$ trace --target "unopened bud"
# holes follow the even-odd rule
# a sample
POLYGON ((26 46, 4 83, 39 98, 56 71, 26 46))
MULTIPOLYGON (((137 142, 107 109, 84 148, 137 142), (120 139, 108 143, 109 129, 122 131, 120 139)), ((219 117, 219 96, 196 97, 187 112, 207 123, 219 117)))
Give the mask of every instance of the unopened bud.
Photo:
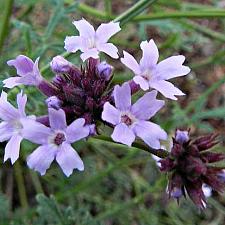
POLYGON ((177 187, 174 187, 171 191, 170 196, 173 198, 178 198, 182 197, 183 193, 182 189, 177 187))
POLYGON ((62 102, 55 96, 53 96, 49 97, 47 100, 46 98, 46 103, 48 107, 49 108, 53 108, 58 110, 61 106, 62 102))
POLYGON ((188 142, 189 138, 189 132, 187 131, 176 130, 175 139, 178 143, 182 144, 188 142))
POLYGON ((66 73, 70 71, 71 69, 71 68, 75 67, 75 66, 64 58, 62 56, 58 55, 59 56, 55 56, 50 63, 51 68, 53 72, 58 73, 66 73))
POLYGON ((108 64, 104 61, 97 65, 97 72, 101 78, 106 79, 104 80, 109 81, 111 77, 113 69, 113 67, 112 66, 108 64))

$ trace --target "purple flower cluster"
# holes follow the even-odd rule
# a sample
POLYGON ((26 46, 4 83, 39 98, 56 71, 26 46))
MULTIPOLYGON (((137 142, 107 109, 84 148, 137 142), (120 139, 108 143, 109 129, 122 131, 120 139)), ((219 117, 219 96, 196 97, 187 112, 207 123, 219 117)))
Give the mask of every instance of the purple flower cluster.
POLYGON ((223 192, 224 188, 225 188, 224 171, 222 168, 216 167, 213 163, 219 162, 225 159, 225 154, 223 153, 209 151, 209 149, 216 145, 218 143, 216 139, 218 137, 212 134, 201 137, 194 140, 190 139, 188 131, 183 131, 177 130, 175 136, 171 150, 168 156, 164 159, 159 160, 160 168, 161 171, 169 173, 169 177, 168 190, 169 196, 177 199, 178 200, 187 193, 193 202, 200 208, 206 208, 206 201, 207 193, 203 191, 205 190, 205 186, 209 188, 218 192, 223 192))
POLYGON ((181 55, 170 57, 158 63, 159 53, 153 40, 142 42, 140 46, 143 54, 139 65, 132 55, 124 51, 121 60, 123 64, 133 71, 134 75, 133 80, 127 81, 121 85, 113 85, 112 81, 113 75, 113 67, 106 62, 100 60, 100 53, 105 53, 115 59, 119 58, 118 48, 107 40, 121 30, 118 22, 111 22, 102 24, 96 29, 84 19, 72 22, 79 32, 79 36, 70 36, 65 38, 65 49, 69 52, 74 53, 81 50, 80 58, 86 63, 79 68, 61 56, 54 57, 50 64, 54 77, 50 82, 44 79, 38 67, 39 58, 34 62, 26 56, 20 55, 9 61, 7 65, 15 67, 18 76, 8 78, 3 81, 5 88, 12 88, 19 85, 36 86, 46 97, 45 101, 48 108, 48 114, 41 117, 26 116, 25 109, 27 98, 22 92, 17 95, 18 110, 7 101, 7 94, 2 92, 0 100, 0 117, 2 121, 0 125, 0 142, 7 141, 4 160, 10 159, 13 164, 19 156, 20 143, 23 138, 41 146, 28 156, 27 163, 29 167, 44 175, 54 159, 56 160, 66 176, 70 176, 74 169, 84 170, 84 164, 76 151, 72 148, 71 144, 81 139, 87 138, 91 135, 99 135, 97 126, 101 123, 113 129, 111 137, 114 141, 130 146, 137 138, 142 140, 149 148, 160 149, 160 140, 167 140, 167 133, 158 125, 149 121, 166 103, 162 100, 157 99, 158 91, 167 98, 177 100, 176 96, 185 95, 168 80, 177 77, 187 75, 190 71, 189 67, 183 65, 185 57, 181 55), (131 103, 132 95, 138 91, 141 96, 134 104, 131 103))

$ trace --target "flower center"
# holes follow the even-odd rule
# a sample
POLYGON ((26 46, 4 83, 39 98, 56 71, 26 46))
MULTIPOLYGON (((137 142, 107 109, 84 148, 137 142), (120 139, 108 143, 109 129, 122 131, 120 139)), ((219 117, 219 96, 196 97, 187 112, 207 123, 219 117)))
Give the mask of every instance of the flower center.
POLYGON ((23 127, 20 121, 19 120, 16 120, 12 121, 13 128, 17 131, 19 132, 23 127))
POLYGON ((121 122, 124 123, 129 126, 133 123, 132 122, 131 118, 130 118, 126 115, 125 115, 121 117, 121 122))
POLYGON ((127 126, 131 126, 136 120, 136 119, 131 113, 127 112, 126 113, 122 113, 121 118, 121 123, 125 123, 127 126))
POLYGON ((54 143, 57 145, 61 145, 66 139, 65 135, 62 133, 57 133, 54 139, 54 143))
POLYGON ((94 38, 90 38, 88 39, 87 40, 87 45, 89 49, 97 47, 95 45, 95 39, 94 38))
POLYGON ((151 79, 152 75, 150 70, 148 69, 149 70, 145 70, 142 74, 141 76, 146 80, 149 81, 151 79))

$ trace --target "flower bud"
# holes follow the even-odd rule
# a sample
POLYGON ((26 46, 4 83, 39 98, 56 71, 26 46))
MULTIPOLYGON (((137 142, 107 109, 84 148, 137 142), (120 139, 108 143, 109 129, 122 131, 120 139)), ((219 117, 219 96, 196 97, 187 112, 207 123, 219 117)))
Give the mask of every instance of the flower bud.
POLYGON ((62 56, 58 55, 59 56, 55 56, 50 63, 51 68, 53 72, 58 73, 66 73, 70 71, 71 69, 71 68, 75 67, 75 66, 64 58, 62 56))
POLYGON ((189 132, 187 131, 176 130, 175 139, 178 143, 182 144, 188 142, 189 138, 189 132))
POLYGON ((104 80, 109 81, 111 77, 113 69, 113 67, 112 66, 108 64, 104 61, 97 65, 97 72, 101 78, 106 79, 104 80))
POLYGON ((48 107, 49 108, 53 108, 58 110, 61 106, 62 102, 55 96, 50 96, 52 97, 47 98, 45 101, 48 107))

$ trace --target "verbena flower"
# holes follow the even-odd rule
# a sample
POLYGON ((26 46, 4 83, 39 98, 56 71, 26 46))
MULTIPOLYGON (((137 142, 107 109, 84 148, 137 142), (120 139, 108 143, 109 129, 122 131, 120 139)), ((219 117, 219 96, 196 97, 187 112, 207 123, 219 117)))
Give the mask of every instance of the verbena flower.
POLYGON ((67 116, 68 122, 72 122, 76 118, 85 118, 86 124, 95 124, 97 120, 101 120, 101 115, 103 108, 104 103, 107 101, 112 101, 111 92, 108 88, 112 75, 112 67, 108 64, 104 62, 104 65, 97 60, 89 60, 86 67, 80 69, 75 66, 62 57, 55 57, 51 65, 52 71, 56 73, 56 75, 51 84, 56 91, 47 101, 48 105, 54 108, 62 108, 65 112, 67 116))
POLYGON ((192 201, 200 208, 206 208, 206 196, 208 196, 204 192, 203 186, 206 185, 213 190, 220 192, 224 191, 225 185, 225 180, 221 177, 224 173, 223 169, 211 164, 225 159, 225 154, 221 153, 214 153, 208 150, 219 142, 216 141, 216 135, 207 135, 193 140, 189 138, 188 131, 183 131, 177 130, 175 137, 173 140, 173 146, 167 158, 161 160, 161 171, 165 172, 169 172, 169 181, 168 188, 169 196, 179 199, 179 198, 188 194, 192 201))
POLYGON ((84 126, 85 120, 81 118, 74 121, 68 127, 66 124, 66 119, 64 111, 61 109, 57 110, 50 108, 49 111, 49 118, 50 128, 44 125, 35 121, 31 121, 27 122, 24 131, 24 137, 34 143, 41 145, 28 157, 27 162, 28 166, 38 172, 42 175, 44 175, 52 162, 55 158, 66 176, 71 176, 73 169, 84 170, 84 166, 82 161, 77 152, 72 148, 71 144, 89 135, 89 127, 84 126))
POLYGON ((10 60, 6 63, 10 66, 14 66, 16 69, 19 76, 15 77, 11 77, 7 79, 3 80, 4 86, 4 87, 11 88, 22 84, 27 85, 32 85, 37 86, 41 83, 42 79, 42 77, 38 68, 38 63, 39 59, 38 57, 34 63, 29 57, 22 55, 20 55, 15 58, 17 59, 10 60))
POLYGON ((131 90, 129 85, 130 84, 126 83, 121 86, 115 86, 113 94, 115 103, 115 107, 108 102, 104 104, 104 108, 102 114, 102 119, 110 123, 115 126, 114 130, 111 136, 114 141, 122 143, 131 146, 134 141, 136 136, 140 137, 143 141, 151 147, 156 149, 160 148, 160 139, 165 140, 167 136, 166 132, 160 128, 157 124, 147 121, 157 113, 164 105, 164 101, 156 99, 157 91, 152 91, 146 94, 138 100, 135 104, 131 105, 131 90))
POLYGON ((163 95, 168 98, 175 100, 177 100, 176 95, 184 95, 184 93, 177 88, 171 83, 167 81, 172 78, 182 76, 187 74, 190 72, 190 68, 182 65, 185 59, 185 57, 181 55, 176 56, 172 56, 162 61, 157 64, 158 59, 159 55, 158 49, 153 40, 148 41, 143 41, 140 45, 143 55, 140 61, 139 65, 133 56, 125 51, 123 51, 124 57, 120 59, 122 63, 132 70, 135 75, 133 79, 135 83, 139 84, 141 88, 145 91, 151 88, 155 89, 163 95))
POLYGON ((69 52, 75 52, 79 50, 83 52, 80 57, 84 61, 89 58, 95 58, 95 59, 99 58, 99 52, 103 52, 107 54, 113 58, 118 58, 118 50, 116 46, 111 43, 107 43, 111 36, 112 36, 121 30, 120 25, 119 27, 119 22, 111 22, 103 24, 100 25, 96 31, 95 30, 93 26, 84 19, 80 19, 82 20, 72 22, 76 28, 79 32, 80 36, 70 36, 66 37, 65 42, 65 49, 69 52))
POLYGON ((1 93, 0 102, 0 118, 2 121, 0 124, 0 142, 8 141, 5 148, 4 161, 5 161, 10 158, 12 165, 18 159, 19 155, 20 148, 20 144, 23 138, 23 133, 24 127, 22 124, 22 120, 25 121, 25 126, 27 126, 26 123, 31 120, 35 119, 35 117, 33 116, 27 117, 25 113, 25 107, 27 100, 27 96, 22 94, 22 92, 18 94, 17 95, 17 101, 18 109, 17 109, 7 101, 7 93, 3 92, 1 93))

